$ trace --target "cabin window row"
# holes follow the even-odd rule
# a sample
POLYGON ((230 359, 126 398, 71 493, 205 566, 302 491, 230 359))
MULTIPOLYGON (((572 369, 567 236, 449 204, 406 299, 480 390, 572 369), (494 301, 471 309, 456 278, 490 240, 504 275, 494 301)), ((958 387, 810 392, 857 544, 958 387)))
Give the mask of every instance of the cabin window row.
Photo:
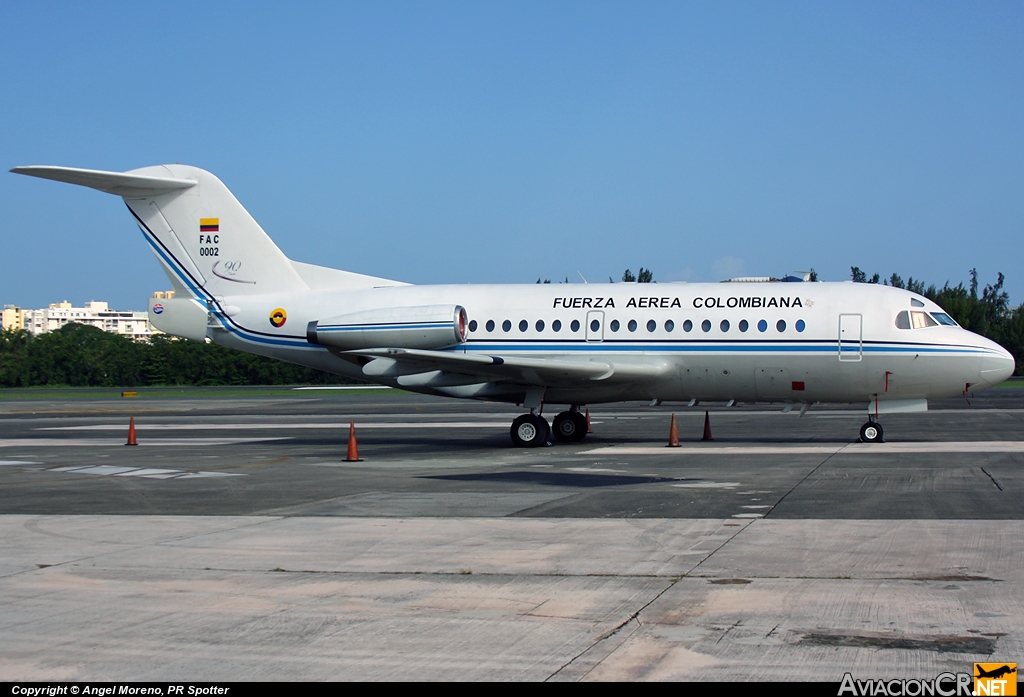
MULTIPOLYGON (((623 327, 619 320, 613 319, 607 325, 612 333, 618 333, 623 327)), ((760 333, 768 332, 769 322, 761 318, 755 326, 760 333)), ((707 333, 711 331, 713 324, 710 319, 704 319, 699 326, 702 332, 707 333)), ((744 333, 751 329, 750 324, 745 318, 737 323, 738 330, 744 333)), ((729 320, 720 320, 719 329, 723 333, 731 331, 732 326, 729 320)), ((785 332, 788 326, 785 320, 780 319, 775 324, 775 330, 780 333, 785 332)), ((639 325, 636 320, 629 320, 625 327, 630 333, 637 332, 639 325)), ((657 322, 652 319, 646 322, 646 330, 651 334, 659 328, 657 322)), ((676 323, 670 319, 663 322, 664 332, 674 332, 676 323)), ((682 330, 687 333, 692 332, 695 324, 687 318, 682 324, 682 330)), ((579 320, 572 320, 569 325, 570 331, 574 333, 579 332, 582 326, 579 320)), ((488 320, 483 327, 489 333, 495 332, 497 326, 494 320, 488 320)), ((525 333, 530 329, 530 323, 524 319, 518 323, 518 330, 525 333)), ((600 320, 592 319, 590 325, 590 332, 597 332, 601 330, 600 320)), ((500 326, 501 330, 506 333, 512 330, 512 321, 505 319, 500 326)), ((544 320, 537 320, 534 325, 536 332, 543 332, 547 326, 544 320)), ((802 333, 806 327, 804 320, 800 319, 793 324, 796 331, 802 333)), ((556 319, 551 324, 550 329, 555 332, 561 332, 562 322, 556 319)), ((474 333, 480 328, 476 320, 470 320, 469 330, 474 333)))

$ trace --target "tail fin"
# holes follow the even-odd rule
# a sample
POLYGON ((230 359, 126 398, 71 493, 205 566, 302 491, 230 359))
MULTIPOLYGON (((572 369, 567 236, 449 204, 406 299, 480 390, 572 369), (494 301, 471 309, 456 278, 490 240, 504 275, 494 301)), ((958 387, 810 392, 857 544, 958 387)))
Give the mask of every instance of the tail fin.
POLYGON ((138 222, 155 253, 176 286, 183 286, 199 299, 229 295, 248 295, 305 290, 309 288, 287 258, 218 178, 205 170, 183 165, 161 165, 122 173, 58 167, 16 167, 12 172, 81 185, 122 196, 138 222))

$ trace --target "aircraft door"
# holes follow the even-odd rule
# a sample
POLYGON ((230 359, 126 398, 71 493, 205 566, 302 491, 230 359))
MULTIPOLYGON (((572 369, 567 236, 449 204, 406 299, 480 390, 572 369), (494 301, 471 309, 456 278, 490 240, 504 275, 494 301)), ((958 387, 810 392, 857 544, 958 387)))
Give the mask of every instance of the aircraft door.
POLYGON ((840 361, 861 361, 863 356, 863 316, 859 314, 840 314, 839 319, 838 356, 840 361))
POLYGON ((604 311, 588 311, 586 321, 586 340, 589 342, 602 342, 604 337, 604 311))

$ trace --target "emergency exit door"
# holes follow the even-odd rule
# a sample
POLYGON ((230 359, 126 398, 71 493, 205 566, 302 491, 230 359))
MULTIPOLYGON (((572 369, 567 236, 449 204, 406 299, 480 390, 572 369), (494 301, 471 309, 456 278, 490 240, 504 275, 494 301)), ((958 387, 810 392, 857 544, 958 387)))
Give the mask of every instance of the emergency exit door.
POLYGON ((838 356, 840 361, 861 361, 863 356, 863 316, 859 314, 840 314, 839 319, 838 356))

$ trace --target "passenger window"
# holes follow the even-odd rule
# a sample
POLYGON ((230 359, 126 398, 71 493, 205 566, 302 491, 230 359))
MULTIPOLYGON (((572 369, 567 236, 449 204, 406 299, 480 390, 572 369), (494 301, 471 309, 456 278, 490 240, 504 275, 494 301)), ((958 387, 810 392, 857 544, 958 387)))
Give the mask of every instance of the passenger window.
POLYGON ((654 332, 656 329, 657 325, 655 320, 651 319, 647 323, 646 327, 649 332, 654 332))
POLYGON ((701 328, 703 332, 709 332, 711 328, 711 324, 710 320, 706 319, 702 322, 701 328))
POLYGON ((776 327, 778 332, 784 332, 786 329, 786 323, 785 321, 780 319, 777 323, 776 327))
POLYGON ((930 316, 924 312, 910 312, 913 329, 938 326, 938 323, 930 316))
POLYGON ((724 332, 728 332, 730 328, 730 324, 728 320, 722 320, 720 324, 720 329, 724 334, 724 332))
POLYGON ((674 321, 670 319, 666 321, 664 326, 666 332, 672 332, 674 329, 674 321))
POLYGON ((488 320, 485 326, 487 331, 489 332, 493 332, 495 328, 495 324, 493 320, 488 320))
POLYGON ((738 327, 740 331, 745 333, 749 328, 749 323, 745 319, 740 321, 738 327))
POLYGON ((758 323, 757 327, 759 332, 765 332, 767 329, 767 322, 763 319, 758 322, 758 323))
POLYGON ((574 332, 578 332, 580 328, 580 322, 577 320, 573 320, 570 325, 571 331, 574 332))
POLYGON ((503 320, 502 328, 504 332, 509 332, 511 328, 511 324, 510 320, 505 320, 504 322, 503 320))
POLYGON ((519 324, 519 330, 522 332, 526 332, 529 326, 528 322, 524 319, 519 324))
POLYGON ((612 320, 609 326, 612 332, 616 332, 620 329, 620 324, 618 320, 612 320))
POLYGON ((684 321, 683 327, 684 331, 688 333, 692 331, 693 325, 692 321, 688 319, 684 321))
POLYGON ((806 326, 804 320, 801 319, 796 322, 795 327, 797 331, 801 333, 805 330, 806 326))
POLYGON ((469 324, 469 328, 470 332, 476 332, 478 327, 477 321, 475 320, 471 320, 469 324))
POLYGON ((637 322, 634 320, 630 320, 627 326, 628 330, 631 332, 635 332, 637 328, 637 322))
POLYGON ((544 330, 545 326, 545 322, 542 320, 537 320, 535 327, 537 332, 541 332, 544 330))
POLYGON ((590 328, 591 332, 595 332, 599 331, 600 327, 600 323, 597 319, 593 319, 590 324, 590 328))
POLYGON ((561 324, 560 320, 555 319, 552 324, 552 328, 554 332, 559 332, 561 328, 561 324))

